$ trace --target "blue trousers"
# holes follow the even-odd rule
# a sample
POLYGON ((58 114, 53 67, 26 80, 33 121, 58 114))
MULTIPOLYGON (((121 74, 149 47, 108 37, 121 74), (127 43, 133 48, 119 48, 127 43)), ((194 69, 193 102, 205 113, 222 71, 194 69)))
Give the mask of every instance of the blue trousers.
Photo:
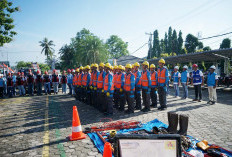
POLYGON ((175 92, 175 96, 179 96, 179 85, 177 84, 173 84, 174 90, 175 92))
POLYGON ((34 87, 33 83, 29 83, 28 86, 28 94, 30 95, 34 95, 34 87))
POLYGON ((69 90, 69 94, 72 95, 72 92, 73 88, 71 83, 68 83, 69 90))
POLYGON ((187 87, 186 83, 182 83, 183 89, 183 98, 187 98, 188 96, 188 85, 187 87))
POLYGON ((46 82, 45 84, 44 82, 44 86, 45 94, 50 93, 51 93, 51 89, 50 82, 46 82))
POLYGON ((62 93, 65 93, 66 94, 67 89, 67 85, 68 84, 64 83, 62 85, 62 93))

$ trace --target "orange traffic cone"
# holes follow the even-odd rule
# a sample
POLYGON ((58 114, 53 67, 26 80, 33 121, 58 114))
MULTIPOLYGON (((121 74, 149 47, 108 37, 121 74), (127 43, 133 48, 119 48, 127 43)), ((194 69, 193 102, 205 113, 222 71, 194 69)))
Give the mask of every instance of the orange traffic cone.
POLYGON ((112 151, 111 144, 108 142, 106 142, 104 146, 104 148, 103 157, 112 157, 112 151))
POLYGON ((73 106, 73 114, 72 129, 72 133, 69 137, 70 140, 72 141, 76 140, 85 139, 86 137, 86 136, 82 131, 81 123, 80 122, 78 113, 77 108, 76 106, 73 106))

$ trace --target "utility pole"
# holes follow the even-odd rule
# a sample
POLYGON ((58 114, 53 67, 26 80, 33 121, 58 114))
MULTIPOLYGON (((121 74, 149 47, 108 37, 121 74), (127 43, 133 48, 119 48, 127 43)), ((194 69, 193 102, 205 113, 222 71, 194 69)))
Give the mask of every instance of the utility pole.
POLYGON ((151 59, 152 47, 152 35, 154 34, 150 33, 147 33, 145 32, 146 35, 149 35, 148 46, 148 51, 150 60, 151 59))

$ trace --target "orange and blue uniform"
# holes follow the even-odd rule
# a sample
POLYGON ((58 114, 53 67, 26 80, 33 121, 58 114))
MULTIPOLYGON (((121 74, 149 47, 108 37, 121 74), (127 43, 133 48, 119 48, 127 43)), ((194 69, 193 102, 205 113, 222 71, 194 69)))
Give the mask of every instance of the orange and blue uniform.
POLYGON ((166 91, 167 93, 166 89, 167 90, 166 86, 167 86, 169 80, 168 73, 168 69, 163 67, 164 68, 158 68, 157 72, 158 76, 158 80, 157 83, 158 87, 159 101, 161 106, 158 108, 162 110, 167 108, 166 101, 166 91))
POLYGON ((141 72, 138 70, 133 73, 135 77, 135 98, 136 104, 135 109, 139 109, 140 110, 142 109, 141 98, 141 72))
POLYGON ((128 110, 125 112, 130 113, 134 113, 134 109, 135 105, 134 106, 135 101, 134 99, 135 83, 135 78, 134 73, 133 75, 130 71, 129 73, 126 73, 125 76, 125 80, 124 87, 126 99, 128 106, 128 110))
POLYGON ((105 113, 108 114, 112 115, 113 113, 113 97, 114 89, 113 74, 111 72, 107 72, 104 79, 103 86, 104 92, 107 93, 111 94, 108 96, 106 95, 108 94, 106 94, 105 99, 105 105, 103 105, 103 111, 107 112, 105 113))
POLYGON ((150 95, 151 79, 150 72, 147 70, 143 70, 141 77, 142 93, 143 101, 143 105, 144 103, 145 108, 141 110, 145 112, 150 111, 150 95))
POLYGON ((152 102, 152 105, 150 106, 157 107, 157 85, 158 75, 156 71, 152 72, 151 73, 151 90, 150 94, 152 102))
POLYGON ((114 81, 115 89, 114 93, 115 95, 114 100, 115 108, 119 108, 119 110, 123 111, 124 110, 125 102, 125 96, 123 90, 125 80, 124 76, 126 75, 122 72, 118 72, 120 73, 117 73, 117 76, 115 82, 114 81), (120 103, 120 107, 119 106, 120 103))

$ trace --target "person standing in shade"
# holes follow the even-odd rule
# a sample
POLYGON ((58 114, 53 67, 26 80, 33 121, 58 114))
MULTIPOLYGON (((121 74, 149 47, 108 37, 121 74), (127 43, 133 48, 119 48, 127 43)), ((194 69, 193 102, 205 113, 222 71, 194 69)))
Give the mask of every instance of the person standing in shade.
POLYGON ((173 80, 173 85, 175 93, 175 97, 179 97, 179 87, 181 75, 179 71, 178 72, 179 68, 180 67, 176 66, 174 67, 173 80))
POLYGON ((34 96, 34 75, 32 73, 31 69, 29 69, 29 73, 27 77, 28 92, 28 93, 30 96, 34 96))
POLYGON ((62 93, 65 94, 66 94, 67 88, 67 78, 66 71, 64 70, 61 77, 62 93))
POLYGON ((142 93, 144 108, 142 110, 143 112, 147 112, 150 111, 150 95, 151 79, 150 72, 148 71, 149 65, 150 64, 146 61, 144 61, 142 65, 143 65, 143 71, 141 77, 142 93))
POLYGON ((97 108, 101 111, 103 111, 104 107, 104 91, 103 86, 104 88, 103 83, 105 77, 105 73, 106 74, 104 70, 104 65, 105 67, 104 63, 100 63, 99 66, 99 75, 97 79, 97 103, 98 101, 97 106, 97 108))
POLYGON ((216 68, 213 64, 210 68, 210 70, 208 74, 207 81, 208 90, 209 96, 209 102, 208 100, 207 104, 211 104, 211 105, 215 104, 217 100, 217 96, 216 89, 218 82, 218 77, 217 73, 215 73, 216 68))
POLYGON ((93 69, 94 73, 93 74, 93 81, 92 79, 93 83, 92 82, 93 90, 93 103, 94 107, 98 108, 96 107, 98 107, 97 96, 97 82, 99 74, 100 74, 98 70, 98 64, 94 64, 93 69))
POLYGON ((50 77, 51 76, 49 76, 47 71, 45 71, 45 73, 43 77, 43 81, 45 93, 45 95, 50 94, 51 94, 51 85, 50 80, 51 82, 50 77))
POLYGON ((125 80, 124 87, 125 95, 128 106, 128 110, 125 111, 125 113, 130 114, 130 113, 134 113, 135 101, 134 97, 135 85, 135 78, 132 72, 131 73, 132 67, 132 65, 131 64, 127 64, 125 67, 126 69, 125 80))
POLYGON ((153 64, 150 65, 151 77, 151 90, 150 94, 152 102, 151 108, 152 107, 156 108, 157 106, 157 85, 158 75, 156 71, 155 70, 155 65, 153 64))
POLYGON ((106 63, 105 65, 106 73, 103 84, 104 86, 105 100, 104 109, 103 107, 104 114, 108 116, 112 116, 113 114, 113 96, 114 90, 113 77, 113 73, 111 72, 113 68, 110 63, 106 63))
POLYGON ((22 96, 26 94, 23 92, 25 92, 24 89, 24 82, 22 76, 21 78, 21 74, 19 71, 17 74, 16 81, 16 85, 18 88, 19 92, 19 96, 22 96))
POLYGON ((134 62, 134 72, 132 71, 130 71, 134 74, 135 78, 135 99, 136 103, 135 108, 136 110, 140 110, 142 109, 141 98, 141 72, 139 70, 140 65, 137 61, 135 64, 134 62))
POLYGON ((88 64, 85 68, 85 74, 84 74, 82 82, 83 82, 83 86, 85 90, 85 94, 86 102, 88 105, 91 105, 91 101, 90 98, 91 97, 90 93, 91 95, 90 90, 90 83, 91 75, 89 71, 90 71, 90 67, 88 64))
POLYGON ((166 97, 167 87, 166 89, 169 80, 168 69, 164 67, 165 63, 165 60, 164 59, 160 59, 158 63, 159 65, 159 67, 157 71, 158 77, 158 92, 159 96, 160 108, 159 106, 158 110, 163 110, 167 109, 167 104, 166 97))
POLYGON ((73 80, 73 74, 72 76, 71 71, 69 68, 67 71, 68 73, 67 78, 67 82, 69 89, 69 95, 72 95, 72 90, 73 86, 72 88, 73 80))
POLYGON ((181 74, 181 83, 183 87, 183 95, 182 99, 186 99, 188 96, 188 89, 189 75, 188 70, 187 72, 188 67, 186 64, 183 68, 183 72, 181 74))
POLYGON ((205 85, 204 84, 204 79, 202 71, 201 72, 198 68, 198 65, 197 64, 193 64, 192 67, 193 71, 192 72, 192 77, 191 84, 194 85, 195 95, 195 99, 192 100, 195 101, 201 102, 202 97, 202 93, 201 86, 205 85))
POLYGON ((7 83, 7 91, 9 98, 12 98, 13 96, 13 79, 10 72, 9 74, 8 72, 7 83))
POLYGON ((83 91, 82 93, 82 81, 83 73, 83 69, 82 65, 79 69, 78 81, 77 82, 78 92, 75 94, 77 94, 77 98, 79 101, 83 101, 82 98, 83 93, 82 95, 83 91))
POLYGON ((42 95, 42 78, 41 73, 38 69, 37 72, 37 73, 35 81, 36 85, 37 89, 36 87, 37 91, 37 95, 42 95))
POLYGON ((56 69, 53 70, 52 80, 53 86, 54 94, 58 94, 59 78, 59 77, 56 71, 56 69))
POLYGON ((116 108, 117 109, 121 110, 119 111, 124 111, 125 103, 125 96, 123 88, 124 87, 125 77, 124 79, 125 75, 122 71, 123 70, 123 66, 121 65, 118 66, 118 71, 116 79, 114 83, 115 87, 114 94, 115 92, 116 97, 114 101, 116 108))
POLYGON ((3 98, 4 96, 4 88, 5 80, 3 78, 3 74, 0 73, 0 98, 3 98))

